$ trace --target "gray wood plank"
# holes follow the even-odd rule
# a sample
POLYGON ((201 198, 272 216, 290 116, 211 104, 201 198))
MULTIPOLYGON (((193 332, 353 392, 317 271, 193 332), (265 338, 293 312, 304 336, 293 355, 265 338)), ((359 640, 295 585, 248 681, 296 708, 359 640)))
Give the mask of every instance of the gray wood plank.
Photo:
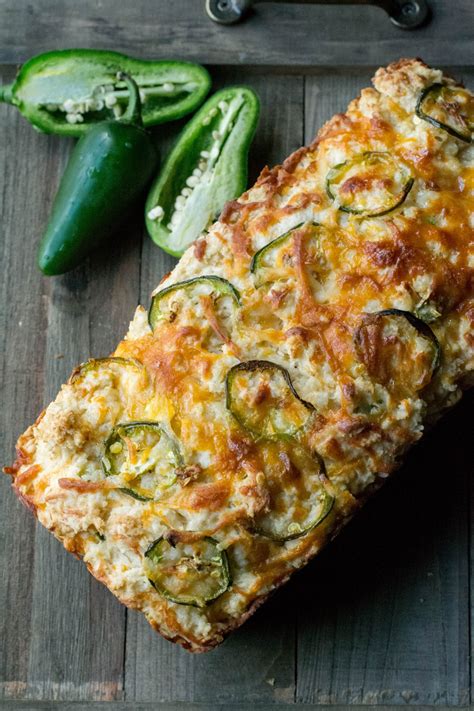
MULTIPOLYGON (((138 299, 141 234, 138 221, 126 222, 114 242, 92 256, 88 263, 67 275, 50 279, 42 278, 34 262, 37 244, 72 142, 37 134, 12 108, 2 109, 1 119, 9 140, 5 141, 1 173, 5 175, 4 214, 8 298, 1 302, 7 306, 7 324, 5 368, 8 393, 2 416, 20 415, 5 427, 14 438, 54 396, 75 365, 91 355, 106 355, 114 348, 119 334, 123 333, 138 299)), ((125 610, 87 571, 85 567, 65 552, 49 533, 38 526, 34 536, 32 518, 19 509, 12 493, 6 491, 1 503, 6 507, 7 539, 1 549, 6 558, 1 571, 8 575, 7 598, 1 608, 10 612, 4 616, 6 646, 2 690, 4 696, 37 699, 118 699, 122 695, 125 610)), ((4 460, 12 459, 9 450, 4 460)))
POLYGON ((469 434, 467 425, 470 402, 415 450, 398 478, 376 497, 331 547, 300 576, 301 600, 298 633, 298 658, 302 660, 298 670, 298 700, 303 702, 360 704, 441 704, 464 705, 469 703, 469 647, 467 545, 467 506, 468 480, 467 452, 453 444, 469 434), (450 472, 450 483, 446 488, 446 472, 450 472))
MULTIPOLYGON (((72 702, 35 702, 21 701, 2 703, 0 700, 0 709, 10 709, 14 711, 106 711, 112 707, 115 711, 152 711, 158 709, 158 711, 203 711, 255 711, 255 705, 238 703, 224 704, 201 704, 193 703, 189 704, 152 702, 148 703, 122 702, 94 702, 90 703, 72 702)), ((303 707, 304 711, 347 711, 348 705, 305 704, 303 707)), ((257 706, 258 711, 275 711, 275 707, 279 711, 294 711, 298 709, 298 705, 282 703, 277 706, 263 703, 257 706)), ((374 707, 374 705, 357 705, 357 711, 374 711, 374 708, 380 708, 384 711, 399 711, 400 706, 388 705, 381 707, 374 707)), ((429 706, 421 705, 416 707, 418 711, 452 711, 453 706, 429 706)))
MULTIPOLYGON (((122 696, 125 630, 125 610, 104 587, 90 576, 84 566, 67 554, 48 532, 39 529, 37 533, 36 553, 33 581, 33 600, 27 696, 34 698, 87 699, 116 699, 122 696)), ((75 365, 90 356, 105 356, 115 348, 118 334, 124 332, 138 297, 140 230, 127 223, 123 230, 129 232, 129 238, 121 241, 118 234, 116 241, 91 257, 88 263, 67 275, 49 280, 47 286, 47 313, 48 321, 45 372, 45 403, 52 398, 75 365)))
POLYGON ((421 55, 427 62, 461 66, 474 63, 474 44, 472 40, 474 9, 471 0, 429 0, 433 13, 433 21, 426 27, 410 33, 396 28, 381 9, 373 7, 327 7, 285 3, 279 4, 264 3, 256 6, 255 12, 242 24, 229 27, 217 25, 209 20, 204 10, 204 0, 177 0, 155 3, 152 9, 148 0, 120 3, 110 0, 83 0, 79 3, 69 0, 44 0, 40 3, 33 3, 28 0, 0 0, 0 61, 7 63, 22 62, 32 55, 56 47, 99 47, 124 51, 143 57, 174 56, 210 64, 232 65, 245 64, 303 67, 326 66, 379 66, 400 57, 421 55))
MULTIPOLYGON (((45 682, 44 686, 32 692, 43 697, 98 699, 116 699, 122 696, 124 655, 125 610, 98 582, 91 578, 84 567, 65 553, 46 532, 42 532, 45 553, 43 564, 38 569, 36 599, 41 602, 34 607, 37 635, 31 653, 31 676, 45 682), (54 620, 51 633, 45 637, 41 630, 45 616, 54 620), (67 580, 67 585, 54 586, 54 579, 67 580)), ((51 280, 48 304, 48 324, 46 380, 50 388, 46 400, 55 393, 74 365, 90 356, 105 356, 114 349, 119 335, 124 333, 138 299, 141 232, 138 221, 126 222, 113 241, 91 257, 86 265, 63 277, 51 280)))
MULTIPOLYGON (((37 276, 35 264, 25 254, 22 248, 23 240, 29 241, 31 234, 38 226, 38 218, 48 191, 47 181, 37 185, 38 173, 51 169, 51 162, 41 161, 36 153, 40 138, 33 132, 25 129, 23 122, 13 109, 0 111, 0 188, 1 238, 0 243, 2 271, 0 309, 2 338, 1 342, 2 404, 0 411, 1 464, 11 464, 17 435, 38 413, 42 404, 43 370, 46 322, 43 300, 44 286, 37 276), (26 155, 32 156, 29 161, 18 161, 13 147, 19 145, 20 138, 26 155), (26 201, 30 216, 28 222, 24 219, 26 201)), ((27 674, 29 650, 28 635, 31 621, 32 587, 28 584, 34 559, 35 528, 34 519, 15 498, 10 489, 10 479, 0 474, 0 609, 5 612, 0 616, 0 697, 21 695, 27 674)), ((1 68, 2 80, 8 80, 12 75, 1 68)))
MULTIPOLYGON (((127 699, 137 701, 161 701, 213 703, 239 701, 277 702, 294 701, 294 644, 295 640, 294 617, 288 604, 288 598, 283 594, 276 597, 239 631, 234 633, 223 646, 205 655, 193 656, 163 640, 151 630, 143 618, 134 612, 128 614, 125 690, 127 699)), ((303 142, 303 81, 301 77, 273 76, 270 82, 264 74, 253 74, 245 78, 245 83, 255 88, 262 102, 261 120, 252 150, 250 177, 252 183, 265 162, 278 163, 303 142)), ((142 258, 142 295, 145 299, 164 273, 172 267, 174 260, 168 258, 147 238, 144 243, 142 258)), ((242 82, 244 78, 241 71, 215 74, 215 88, 227 83, 242 82)))
MULTIPOLYGON (((471 428, 468 403, 435 430, 413 453, 403 470, 326 552, 296 579, 300 601, 298 621, 298 667, 297 700, 304 703, 359 704, 465 704, 469 702, 468 545, 468 523, 467 498, 469 475, 467 436, 471 428), (446 489, 446 475, 449 470, 450 478, 446 489)), ((334 75, 306 78, 306 140, 311 140, 319 126, 334 113, 345 109, 348 103, 370 79, 368 72, 354 72, 350 75, 334 75)))
POLYGON ((305 132, 304 139, 305 143, 310 143, 315 137, 318 131, 326 121, 336 114, 345 111, 350 101, 357 97, 363 88, 370 85, 373 74, 372 69, 357 69, 350 71, 340 71, 322 72, 316 76, 305 76, 305 132))

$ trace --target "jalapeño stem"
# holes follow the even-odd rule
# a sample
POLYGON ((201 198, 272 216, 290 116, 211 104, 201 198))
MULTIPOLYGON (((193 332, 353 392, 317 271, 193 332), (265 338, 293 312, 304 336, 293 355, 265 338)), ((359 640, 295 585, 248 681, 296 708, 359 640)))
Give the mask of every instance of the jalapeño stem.
POLYGON ((134 79, 129 75, 124 72, 117 72, 117 80, 125 82, 129 91, 129 102, 124 114, 120 117, 119 121, 123 123, 129 123, 143 128, 142 113, 142 109, 140 95, 138 87, 134 79))
POLYGON ((12 94, 13 84, 9 84, 1 86, 0 87, 0 102, 3 102, 11 104, 12 102, 12 94))

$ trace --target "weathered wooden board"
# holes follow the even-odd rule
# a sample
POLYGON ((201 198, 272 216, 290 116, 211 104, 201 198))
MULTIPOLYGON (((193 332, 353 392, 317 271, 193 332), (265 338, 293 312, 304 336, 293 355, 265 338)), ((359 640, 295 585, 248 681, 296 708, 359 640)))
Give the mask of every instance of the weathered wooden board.
POLYGON ((434 18, 427 26, 412 33, 396 28, 380 8, 369 6, 323 6, 294 3, 264 3, 257 5, 251 16, 241 24, 229 27, 215 24, 206 16, 204 0, 136 0, 119 4, 114 0, 47 0, 34 2, 30 0, 0 0, 0 63, 20 62, 35 53, 59 46, 99 47, 126 51, 142 57, 176 56, 208 64, 231 65, 261 65, 310 68, 323 67, 379 66, 402 56, 421 55, 427 62, 457 66, 474 64, 474 44, 472 40, 472 0, 429 0, 434 18))
POLYGON ((300 576, 302 602, 298 622, 298 658, 302 660, 298 688, 298 700, 325 703, 467 704, 469 700, 469 640, 468 611, 469 599, 468 542, 468 497, 470 469, 467 448, 452 449, 445 444, 468 435, 471 400, 427 438, 409 458, 402 472, 376 498, 323 557, 300 576))
MULTIPOLYGON (((470 540, 474 510, 471 487, 472 395, 414 451, 404 469, 328 549, 215 652, 194 657, 156 636, 139 614, 128 612, 43 530, 10 494, 7 478, 0 478, 0 669, 0 706, 10 709, 82 708, 185 709, 289 708, 302 703, 307 709, 354 704, 427 705, 467 705, 470 700, 470 636, 474 623, 469 591, 473 562, 470 540)), ((108 0, 42 0, 41 4, 0 0, 0 54, 2 82, 12 79, 14 63, 46 48, 71 45, 110 47, 143 56, 179 56, 229 67, 211 70, 217 86, 239 82, 253 85, 262 99, 262 118, 252 151, 250 178, 252 182, 265 163, 277 163, 302 143, 310 141, 323 121, 345 106, 371 78, 370 67, 403 55, 422 54, 429 62, 466 66, 453 72, 474 87, 472 36, 474 11, 469 0, 433 2, 436 21, 420 33, 400 33, 378 9, 262 5, 244 27, 217 28, 205 17, 201 0, 119 3, 108 0), (272 72, 253 66, 272 65, 272 72)), ((51 399, 74 365, 91 354, 103 356, 113 349, 139 302, 147 304, 151 290, 176 261, 159 251, 144 233, 140 213, 124 224, 117 239, 80 269, 67 276, 51 280, 41 278, 35 267, 35 249, 71 144, 63 139, 36 134, 14 109, 0 105, 0 193, 2 274, 0 312, 3 389, 1 414, 2 462, 10 462, 15 438, 51 399)), ((156 137, 164 152, 171 145, 179 126, 157 128, 156 137)))
MULTIPOLYGON (((11 460, 15 436, 39 414, 41 407, 53 397, 70 372, 72 364, 86 359, 90 353, 107 354, 113 348, 117 333, 122 331, 136 303, 138 287, 138 244, 129 247, 130 239, 121 242, 112 266, 106 250, 76 272, 54 280, 39 279, 35 261, 38 239, 72 143, 36 134, 14 110, 2 111, 0 119, 3 150, 6 154, 2 163, 2 197, 5 293, 2 303, 5 313, 4 359, 3 432, 9 434, 2 460, 11 460), (21 161, 17 158, 19 145, 24 153, 21 161)), ((2 535, 8 537, 2 547, 2 574, 5 578, 2 622, 6 628, 0 639, 5 641, 0 692, 4 697, 111 699, 121 694, 122 685, 124 641, 124 611, 102 586, 84 573, 84 567, 72 558, 66 557, 57 542, 38 525, 8 491, 6 477, 2 489, 2 535), (107 662, 103 663, 103 649, 107 649, 107 662)), ((126 231, 132 235, 136 227, 130 224, 126 231)))
MULTIPOLYGON (((211 704, 195 704, 144 702, 137 703, 132 702, 113 702, 113 711, 155 711, 157 708, 162 711, 216 711, 246 711, 255 707, 251 706, 242 703, 224 704, 215 703, 211 704)), ((60 703, 39 701, 33 702, 24 701, 10 702, 8 706, 0 701, 0 708, 16 711, 55 711, 59 708, 63 711, 110 711, 111 705, 107 702, 66 702, 60 703)), ((295 711, 298 707, 294 704, 270 704, 264 703, 257 706, 257 711, 295 711)), ((344 711, 348 706, 341 707, 325 704, 304 704, 304 711, 344 711)), ((418 705, 415 711, 452 711, 452 706, 434 706, 418 705)), ((357 705, 357 711, 374 711, 375 705, 357 705)), ((383 705, 383 711, 399 711, 400 707, 392 705, 383 705)))

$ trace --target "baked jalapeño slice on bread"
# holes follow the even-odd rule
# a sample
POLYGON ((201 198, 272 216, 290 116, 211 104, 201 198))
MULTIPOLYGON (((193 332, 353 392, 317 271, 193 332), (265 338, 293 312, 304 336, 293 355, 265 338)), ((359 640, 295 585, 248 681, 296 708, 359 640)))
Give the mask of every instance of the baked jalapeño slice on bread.
POLYGON ((294 387, 288 371, 277 363, 261 360, 253 360, 240 363, 232 367, 226 377, 226 406, 237 422, 245 429, 259 436, 271 436, 277 434, 293 435, 302 428, 314 410, 314 406, 300 397, 294 387))
POLYGON ((371 377, 389 389, 401 391, 402 394, 410 391, 418 392, 427 386, 440 362, 440 345, 435 335, 429 326, 411 313, 397 309, 389 309, 365 315, 355 334, 355 342, 357 354, 366 367, 371 377))
POLYGON ((309 451, 291 437, 280 435, 260 439, 257 444, 258 452, 258 460, 261 465, 268 497, 263 510, 256 515, 252 522, 252 529, 261 535, 281 543, 295 539, 305 535, 321 524, 331 511, 334 503, 334 496, 330 491, 331 487, 326 475, 324 462, 318 453, 309 451))
POLYGON ((105 442, 102 463, 105 476, 118 476, 123 482, 125 486, 120 487, 121 491, 141 501, 151 500, 168 489, 176 482, 176 468, 182 465, 182 458, 177 442, 168 434, 160 423, 148 421, 137 421, 119 424, 115 427, 105 442))
POLYGON ((404 202, 413 185, 414 180, 408 168, 388 152, 370 151, 358 155, 335 166, 327 173, 326 186, 327 193, 339 210, 363 217, 373 217, 385 215, 393 211, 404 202))
POLYGON ((220 549, 216 540, 208 536, 194 539, 188 536, 182 536, 170 531, 166 536, 161 537, 152 543, 145 552, 144 563, 145 572, 151 584, 163 596, 174 603, 199 607, 206 607, 219 597, 229 588, 231 581, 229 564, 226 552, 220 549))
POLYGON ((427 88, 421 93, 417 104, 416 111, 418 117, 466 143, 471 143, 474 129, 474 99, 470 92, 459 86, 450 86, 439 83, 435 83, 427 88))

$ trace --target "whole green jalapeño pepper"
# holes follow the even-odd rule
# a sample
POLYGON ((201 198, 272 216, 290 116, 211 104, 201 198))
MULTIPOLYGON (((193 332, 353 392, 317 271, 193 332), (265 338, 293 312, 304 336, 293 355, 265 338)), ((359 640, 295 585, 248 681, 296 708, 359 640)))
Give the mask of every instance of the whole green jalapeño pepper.
POLYGON ((144 61, 128 57, 117 52, 82 49, 70 49, 45 53, 32 58, 23 65, 13 83, 0 88, 0 100, 15 105, 30 122, 41 131, 78 137, 82 135, 93 125, 104 120, 120 117, 127 105, 129 98, 129 91, 124 81, 116 78, 119 71, 133 76, 139 88, 143 106, 142 114, 143 124, 149 126, 175 120, 196 109, 208 93, 211 82, 208 72, 201 66, 191 63, 179 61, 144 61))
POLYGON ((129 105, 120 119, 104 121, 92 127, 78 142, 71 155, 54 202, 51 216, 39 249, 38 262, 40 269, 47 275, 61 274, 77 266, 93 248, 105 240, 121 222, 125 213, 134 203, 146 187, 156 166, 158 156, 151 137, 142 125, 140 95, 136 83, 128 75, 120 74, 118 79, 126 84, 130 95, 129 105))
POLYGON ((231 87, 218 92, 208 100, 186 126, 151 189, 146 204, 146 221, 148 232, 155 243, 174 256, 181 256, 185 250, 218 216, 227 201, 237 197, 245 190, 247 182, 247 159, 249 147, 257 124, 259 112, 259 101, 254 92, 247 87, 231 87))

